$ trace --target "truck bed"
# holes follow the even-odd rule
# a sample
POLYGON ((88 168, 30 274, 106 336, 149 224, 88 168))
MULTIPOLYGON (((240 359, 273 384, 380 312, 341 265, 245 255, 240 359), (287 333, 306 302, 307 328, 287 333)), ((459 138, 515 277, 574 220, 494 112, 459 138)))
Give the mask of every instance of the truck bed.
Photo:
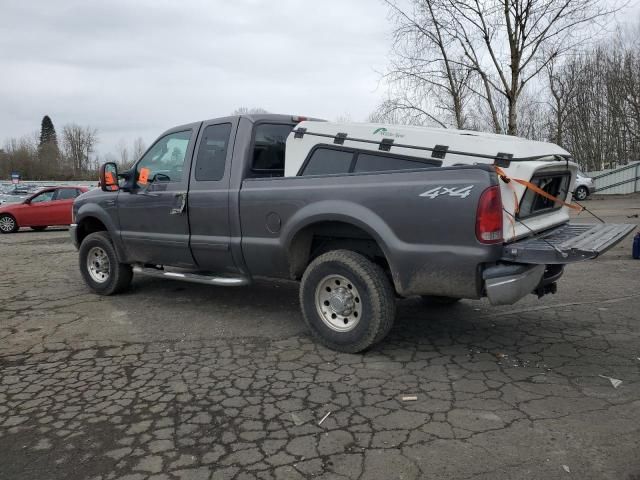
POLYGON ((484 190, 498 181, 495 173, 489 165, 477 165, 345 175, 250 179, 244 180, 240 193, 240 212, 243 256, 248 269, 253 275, 278 276, 285 278, 295 277, 295 272, 290 272, 288 247, 305 228, 330 220, 334 224, 343 222, 361 229, 362 234, 375 240, 387 258, 396 289, 400 295, 425 294, 478 298, 483 292, 477 269, 479 264, 499 260, 503 246, 481 244, 475 239, 477 201, 484 190), (469 195, 422 195, 438 187, 455 191, 471 186, 469 195))

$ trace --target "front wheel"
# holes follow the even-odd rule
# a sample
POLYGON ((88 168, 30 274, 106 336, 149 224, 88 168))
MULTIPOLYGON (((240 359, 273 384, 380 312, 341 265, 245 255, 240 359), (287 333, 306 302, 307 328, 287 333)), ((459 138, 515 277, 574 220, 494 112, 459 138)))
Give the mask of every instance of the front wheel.
POLYGON ((119 263, 115 250, 107 232, 96 232, 89 235, 83 240, 79 250, 79 265, 81 273, 87 285, 96 293, 102 295, 109 295, 121 292, 129 287, 132 277, 132 269, 130 265, 119 263))
POLYGON ((392 327, 395 315, 395 301, 393 288, 382 268, 360 254, 346 250, 334 250, 317 257, 307 268, 301 281, 300 294, 301 309, 306 323, 314 336, 322 343, 333 350, 350 353, 360 352, 370 347, 384 338, 392 327))
POLYGON ((14 217, 8 214, 0 215, 0 232, 4 234, 13 233, 17 231, 19 227, 14 217))
POLYGON ((576 189, 575 194, 575 199, 581 201, 586 200, 586 197, 587 199, 589 193, 587 188, 583 186, 581 186, 576 189))

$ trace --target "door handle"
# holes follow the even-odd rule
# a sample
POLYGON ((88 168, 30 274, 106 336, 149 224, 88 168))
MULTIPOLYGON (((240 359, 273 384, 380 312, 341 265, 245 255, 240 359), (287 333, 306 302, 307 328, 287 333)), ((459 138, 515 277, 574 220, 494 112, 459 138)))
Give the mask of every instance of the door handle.
POLYGON ((179 215, 185 212, 187 201, 187 192, 180 192, 175 194, 174 198, 176 199, 177 206, 171 209, 170 212, 171 215, 179 215))

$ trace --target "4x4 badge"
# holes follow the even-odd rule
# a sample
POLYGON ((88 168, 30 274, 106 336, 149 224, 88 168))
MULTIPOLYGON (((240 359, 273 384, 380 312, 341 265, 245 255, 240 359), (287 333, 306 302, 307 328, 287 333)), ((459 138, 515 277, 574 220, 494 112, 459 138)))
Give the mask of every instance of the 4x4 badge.
POLYGON ((447 195, 461 198, 465 198, 470 195, 474 185, 471 185, 457 189, 454 187, 449 187, 439 186, 425 192, 419 195, 421 197, 425 197, 430 199, 434 199, 442 195, 447 195))

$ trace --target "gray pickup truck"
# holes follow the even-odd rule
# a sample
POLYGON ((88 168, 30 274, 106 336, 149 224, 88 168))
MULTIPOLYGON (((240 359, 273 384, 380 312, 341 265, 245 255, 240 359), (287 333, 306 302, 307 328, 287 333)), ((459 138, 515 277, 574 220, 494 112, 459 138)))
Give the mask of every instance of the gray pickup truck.
POLYGON ((97 294, 110 295, 127 289, 134 273, 219 286, 245 286, 256 276, 300 280, 300 300, 303 317, 314 336, 331 349, 358 353, 384 338, 393 324, 396 297, 423 296, 428 302, 451 303, 463 298, 476 299, 487 296, 493 304, 512 304, 527 294, 554 292, 565 263, 596 257, 631 232, 632 225, 569 225, 565 205, 577 168, 559 148, 546 146, 493 135, 387 126, 353 126, 354 132, 364 132, 353 138, 346 125, 282 115, 240 115, 184 125, 164 132, 130 170, 119 173, 112 162, 100 167, 100 188, 82 195, 74 201, 71 237, 79 252, 79 266, 85 282, 97 294), (554 201, 508 185, 506 175, 498 176, 494 162, 513 175, 524 176, 555 196, 563 196, 554 201), (456 150, 458 140, 476 153, 456 150), (536 155, 522 159, 520 152, 536 150, 536 155), (508 213, 511 203, 520 201, 516 213, 508 213), (436 139, 445 139, 448 145, 436 145, 436 139))

